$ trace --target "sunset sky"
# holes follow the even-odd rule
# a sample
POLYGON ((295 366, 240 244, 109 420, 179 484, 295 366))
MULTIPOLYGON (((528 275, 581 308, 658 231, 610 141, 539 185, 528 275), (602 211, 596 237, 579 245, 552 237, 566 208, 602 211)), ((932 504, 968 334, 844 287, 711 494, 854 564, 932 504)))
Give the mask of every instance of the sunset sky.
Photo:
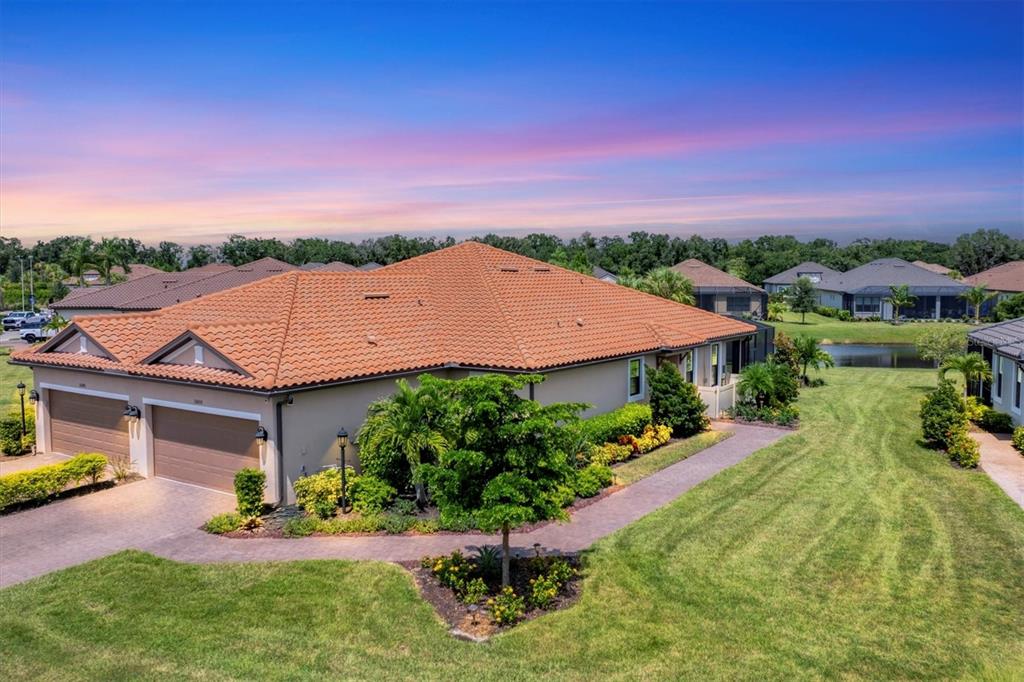
POLYGON ((0 225, 3 235, 31 242, 64 234, 117 235, 190 243, 216 241, 229 234, 358 238, 391 232, 462 236, 488 232, 625 233, 633 229, 734 238, 772 232, 837 238, 915 236, 942 239, 983 226, 1024 234, 1023 3, 693 4, 452 4, 182 3, 22 3, 0 2, 0 225))

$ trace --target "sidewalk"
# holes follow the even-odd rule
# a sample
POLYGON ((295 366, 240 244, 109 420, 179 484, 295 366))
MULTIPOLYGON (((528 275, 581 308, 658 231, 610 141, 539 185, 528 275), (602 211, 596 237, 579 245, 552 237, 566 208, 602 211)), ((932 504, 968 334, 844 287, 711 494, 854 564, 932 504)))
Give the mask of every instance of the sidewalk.
POLYGON ((979 430, 970 433, 980 445, 981 455, 980 468, 986 472, 992 480, 1004 490, 1010 498, 1024 508, 1024 456, 1012 447, 1010 434, 994 434, 979 430))

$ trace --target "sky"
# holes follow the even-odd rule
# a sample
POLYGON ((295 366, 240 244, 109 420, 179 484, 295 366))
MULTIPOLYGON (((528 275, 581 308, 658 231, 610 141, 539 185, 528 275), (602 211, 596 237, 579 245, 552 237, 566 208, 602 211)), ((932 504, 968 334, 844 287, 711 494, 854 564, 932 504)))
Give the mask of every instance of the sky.
POLYGON ((849 240, 864 236, 945 239, 984 226, 1024 236, 1024 3, 630 3, 570 4, 231 2, 0 2, 0 234, 30 242, 62 235, 133 236, 151 244, 164 239, 186 244, 218 241, 228 235, 359 239, 380 234, 463 236, 487 233, 626 234, 634 229, 733 239, 770 233, 849 240))

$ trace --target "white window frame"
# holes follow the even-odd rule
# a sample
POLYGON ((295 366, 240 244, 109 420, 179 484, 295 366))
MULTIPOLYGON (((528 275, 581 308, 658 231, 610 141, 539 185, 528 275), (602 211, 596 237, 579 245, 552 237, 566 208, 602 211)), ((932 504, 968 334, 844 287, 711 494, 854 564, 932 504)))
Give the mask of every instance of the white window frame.
POLYGON ((205 359, 204 348, 201 344, 197 344, 193 346, 194 354, 194 364, 199 365, 205 365, 205 359))
POLYGON ((994 366, 992 388, 992 400, 1002 403, 1002 356, 995 352, 993 362, 994 366))
POLYGON ((627 401, 631 402, 639 400, 643 398, 645 394, 645 364, 642 357, 630 358, 627 362, 627 401), (632 367, 634 362, 638 363, 639 367, 639 392, 635 394, 631 394, 632 367))
POLYGON ((708 364, 710 372, 709 380, 714 380, 714 383, 709 383, 709 386, 717 386, 721 385, 721 379, 722 369, 721 365, 722 357, 721 343, 714 343, 709 345, 709 362, 708 364))
POLYGON ((1021 414, 1022 404, 1024 397, 1022 397, 1022 391, 1024 391, 1024 368, 1020 364, 1016 364, 1014 374, 1015 379, 1014 384, 1015 390, 1011 406, 1011 410, 1017 414, 1021 414))
POLYGON ((682 374, 685 381, 689 383, 695 383, 695 349, 691 349, 683 354, 682 361, 682 374))

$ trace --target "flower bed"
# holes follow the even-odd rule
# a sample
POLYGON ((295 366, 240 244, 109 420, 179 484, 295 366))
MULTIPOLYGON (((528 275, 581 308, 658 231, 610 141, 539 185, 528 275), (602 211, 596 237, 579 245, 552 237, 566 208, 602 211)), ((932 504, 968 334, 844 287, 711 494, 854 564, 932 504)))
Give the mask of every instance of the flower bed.
POLYGON ((510 583, 508 587, 501 588, 501 549, 483 545, 470 557, 459 552, 435 557, 425 557, 421 562, 404 564, 412 573, 423 598, 431 604, 456 636, 479 641, 519 623, 574 604, 579 599, 581 575, 579 558, 574 555, 544 554, 538 545, 534 547, 534 555, 529 557, 513 557, 510 562, 510 583))

